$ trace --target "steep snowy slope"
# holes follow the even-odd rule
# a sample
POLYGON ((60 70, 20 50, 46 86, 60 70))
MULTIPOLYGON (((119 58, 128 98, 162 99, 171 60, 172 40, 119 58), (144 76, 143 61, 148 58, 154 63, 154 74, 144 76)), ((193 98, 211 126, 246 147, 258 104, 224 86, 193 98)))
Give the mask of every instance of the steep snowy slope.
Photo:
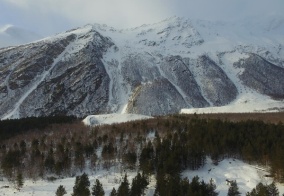
MULTIPOLYGON (((85 116, 89 114, 115 113, 136 113, 148 115, 160 115, 179 112, 183 108, 199 108, 231 105, 241 100, 245 102, 251 100, 251 97, 261 97, 260 102, 265 104, 271 101, 277 103, 274 107, 281 108, 283 104, 284 92, 284 40, 281 32, 284 27, 283 19, 279 18, 271 18, 257 22, 253 19, 237 23, 231 23, 200 21, 192 21, 187 19, 174 17, 155 24, 145 25, 131 29, 118 30, 104 25, 95 24, 71 30, 53 37, 47 38, 38 42, 17 47, 0 49, 0 118, 16 118, 20 117, 62 114, 85 116)), ((269 104, 264 110, 271 109, 269 104)))
POLYGON ((41 39, 43 38, 43 37, 33 32, 11 25, 7 25, 1 28, 0 29, 0 48, 4 47, 13 46, 24 44, 41 39))

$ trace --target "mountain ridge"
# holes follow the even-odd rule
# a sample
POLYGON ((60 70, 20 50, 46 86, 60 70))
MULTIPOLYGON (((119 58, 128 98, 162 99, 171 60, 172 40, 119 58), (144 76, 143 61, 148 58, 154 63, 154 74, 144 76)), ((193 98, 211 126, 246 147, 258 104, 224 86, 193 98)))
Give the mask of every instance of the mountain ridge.
MULTIPOLYGON (((229 105, 247 93, 255 96, 262 95, 266 99, 283 106, 284 84, 281 74, 284 70, 283 47, 284 41, 279 42, 279 38, 272 33, 266 34, 274 38, 264 37, 262 33, 258 39, 248 31, 239 36, 233 32, 224 31, 229 24, 221 23, 217 25, 211 22, 194 21, 182 18, 175 17, 150 25, 144 25, 131 29, 119 30, 103 25, 94 24, 75 29, 29 44, 16 47, 0 49, 0 80, 2 84, 0 88, 0 98, 1 118, 17 118, 35 115, 35 116, 54 115, 60 114, 82 116, 115 112, 122 113, 138 113, 146 115, 160 115, 179 112, 183 108, 198 108, 229 105), (261 65, 260 69, 257 65, 261 65)), ((240 28, 235 26, 232 30, 240 28)), ((277 26, 281 28, 283 23, 277 26)))

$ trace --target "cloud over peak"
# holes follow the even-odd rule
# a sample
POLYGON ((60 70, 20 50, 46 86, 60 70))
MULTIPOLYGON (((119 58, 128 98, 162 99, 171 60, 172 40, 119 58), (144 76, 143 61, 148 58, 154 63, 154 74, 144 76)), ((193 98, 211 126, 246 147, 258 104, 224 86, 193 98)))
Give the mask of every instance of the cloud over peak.
POLYGON ((249 0, 198 0, 143 0, 39 0, 3 0, 3 5, 0 9, 0 24, 13 24, 24 27, 43 34, 57 33, 62 31, 89 23, 102 23, 119 28, 133 27, 148 23, 157 22, 174 15, 181 16, 188 18, 196 18, 208 20, 234 20, 240 17, 253 14, 255 15, 267 13, 281 13, 284 7, 284 0, 249 0))

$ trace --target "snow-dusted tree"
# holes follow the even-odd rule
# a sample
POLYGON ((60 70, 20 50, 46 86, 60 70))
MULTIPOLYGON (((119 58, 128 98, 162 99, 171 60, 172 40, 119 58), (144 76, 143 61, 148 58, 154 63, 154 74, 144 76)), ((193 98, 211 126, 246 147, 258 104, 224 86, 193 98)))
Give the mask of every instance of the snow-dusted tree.
POLYGON ((212 178, 211 177, 209 184, 207 185, 208 195, 209 196, 217 196, 218 194, 218 192, 216 192, 216 185, 212 178))
POLYGON ((130 192, 129 184, 126 173, 123 180, 123 181, 119 187, 117 192, 117 196, 128 196, 130 192))
POLYGON ((104 190, 102 186, 102 185, 98 179, 96 179, 95 183, 92 188, 92 195, 95 196, 104 196, 105 194, 104 190))
POLYGON ((279 196, 279 192, 277 187, 276 186, 274 181, 273 184, 272 182, 269 186, 268 184, 267 190, 268 188, 268 192, 270 196, 279 196))
POLYGON ((246 196, 265 196, 269 195, 270 196, 279 196, 279 192, 276 186, 275 185, 274 181, 273 183, 269 185, 265 185, 261 183, 257 184, 257 185, 252 191, 247 193, 246 196))
POLYGON ((130 196, 136 196, 143 195, 145 190, 148 185, 149 184, 145 175, 143 174, 142 176, 139 172, 136 177, 133 179, 132 184, 130 191, 130 196))
POLYGON ((66 194, 67 193, 64 186, 62 185, 61 185, 57 188, 56 192, 56 196, 62 196, 66 194))
POLYGON ((72 196, 90 196, 90 189, 89 191, 90 182, 87 174, 85 173, 83 174, 81 175, 83 176, 77 176, 75 182, 75 184, 73 188, 73 192, 72 196))
POLYGON ((115 188, 113 188, 110 194, 110 196, 117 196, 117 193, 115 188))
POLYGON ((236 196, 241 195, 241 192, 240 194, 239 189, 236 181, 232 181, 228 190, 228 194, 226 195, 231 196, 236 196))
POLYGON ((23 176, 21 172, 20 171, 17 175, 16 180, 16 186, 18 190, 22 188, 24 183, 23 176))

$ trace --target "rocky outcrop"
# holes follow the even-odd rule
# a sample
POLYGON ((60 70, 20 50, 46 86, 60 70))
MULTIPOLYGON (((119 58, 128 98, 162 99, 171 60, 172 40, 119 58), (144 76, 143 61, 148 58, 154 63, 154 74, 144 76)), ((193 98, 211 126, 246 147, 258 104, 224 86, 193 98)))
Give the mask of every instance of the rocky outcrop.
POLYGON ((257 91, 262 94, 268 95, 275 99, 284 99, 284 68, 275 65, 267 61, 261 57, 255 54, 250 54, 248 58, 239 60, 238 62, 234 63, 234 66, 238 68, 243 68, 243 70, 239 77, 245 85, 257 91))
POLYGON ((202 55, 195 60, 185 59, 187 63, 192 70, 195 76, 199 81, 199 86, 204 97, 211 103, 215 106, 220 106, 228 104, 234 100, 238 96, 238 91, 235 85, 221 68, 211 59, 207 55, 202 55))
POLYGON ((187 107, 187 105, 183 98, 172 84, 166 79, 161 79, 139 86, 135 89, 133 94, 128 104, 127 112, 131 113, 135 113, 149 115, 162 115, 172 113, 178 113, 181 108, 187 107))

